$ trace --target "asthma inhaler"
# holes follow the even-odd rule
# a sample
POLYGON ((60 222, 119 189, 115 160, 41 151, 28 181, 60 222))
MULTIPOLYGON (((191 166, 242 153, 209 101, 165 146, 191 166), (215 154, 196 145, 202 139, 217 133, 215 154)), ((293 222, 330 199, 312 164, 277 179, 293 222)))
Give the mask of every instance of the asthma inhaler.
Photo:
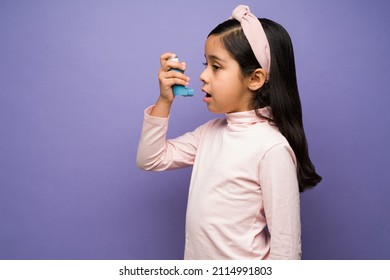
MULTIPOLYGON (((193 96, 194 94, 194 90, 190 88, 185 87, 181 85, 176 85, 176 84, 172 86, 174 96, 178 96, 179 95, 187 97, 189 96, 193 96)), ((171 60, 179 62, 179 61, 178 57, 173 57, 168 59, 171 60)), ((173 68, 170 70, 183 73, 183 71, 179 69, 175 68, 173 68)))

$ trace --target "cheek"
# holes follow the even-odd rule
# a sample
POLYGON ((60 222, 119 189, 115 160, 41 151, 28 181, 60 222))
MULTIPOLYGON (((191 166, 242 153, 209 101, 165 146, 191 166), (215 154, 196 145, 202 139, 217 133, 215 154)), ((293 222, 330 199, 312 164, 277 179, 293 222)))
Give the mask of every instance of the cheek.
POLYGON ((224 73, 219 73, 221 74, 215 74, 214 77, 214 83, 213 83, 216 88, 221 90, 225 90, 225 89, 229 88, 232 82, 231 77, 230 77, 224 73))
POLYGON ((242 83, 236 76, 232 75, 227 75, 223 77, 218 81, 218 88, 227 94, 236 94, 242 90, 242 83))

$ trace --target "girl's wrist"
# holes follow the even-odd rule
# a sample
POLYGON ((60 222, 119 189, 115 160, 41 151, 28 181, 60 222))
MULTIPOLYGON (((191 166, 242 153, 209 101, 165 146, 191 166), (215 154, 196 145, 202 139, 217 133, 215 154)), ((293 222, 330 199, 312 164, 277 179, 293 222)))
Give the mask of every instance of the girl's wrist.
POLYGON ((168 98, 161 96, 159 96, 157 101, 156 104, 158 103, 163 106, 167 106, 171 107, 173 102, 173 98, 168 98))
POLYGON ((165 118, 169 116, 170 111, 173 101, 174 100, 169 100, 160 96, 157 101, 150 114, 152 115, 152 116, 165 118))

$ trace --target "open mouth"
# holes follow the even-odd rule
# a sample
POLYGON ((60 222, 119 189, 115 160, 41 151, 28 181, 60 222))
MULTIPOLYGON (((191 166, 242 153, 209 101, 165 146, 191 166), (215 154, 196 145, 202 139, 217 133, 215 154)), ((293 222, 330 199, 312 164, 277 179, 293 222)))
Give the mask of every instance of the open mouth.
POLYGON ((209 102, 211 97, 213 96, 207 92, 204 87, 200 90, 205 93, 205 95, 203 99, 204 102, 209 102))

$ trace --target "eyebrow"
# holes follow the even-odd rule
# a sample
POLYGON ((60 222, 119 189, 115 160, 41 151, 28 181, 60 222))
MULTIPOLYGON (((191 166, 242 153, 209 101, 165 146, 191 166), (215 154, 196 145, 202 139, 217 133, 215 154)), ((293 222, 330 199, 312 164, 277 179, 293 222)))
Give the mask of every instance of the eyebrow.
MULTIPOLYGON (((226 61, 215 55, 209 55, 208 58, 213 60, 216 60, 222 62, 226 62, 226 61)), ((204 55, 206 59, 207 59, 207 57, 208 56, 204 55)))

